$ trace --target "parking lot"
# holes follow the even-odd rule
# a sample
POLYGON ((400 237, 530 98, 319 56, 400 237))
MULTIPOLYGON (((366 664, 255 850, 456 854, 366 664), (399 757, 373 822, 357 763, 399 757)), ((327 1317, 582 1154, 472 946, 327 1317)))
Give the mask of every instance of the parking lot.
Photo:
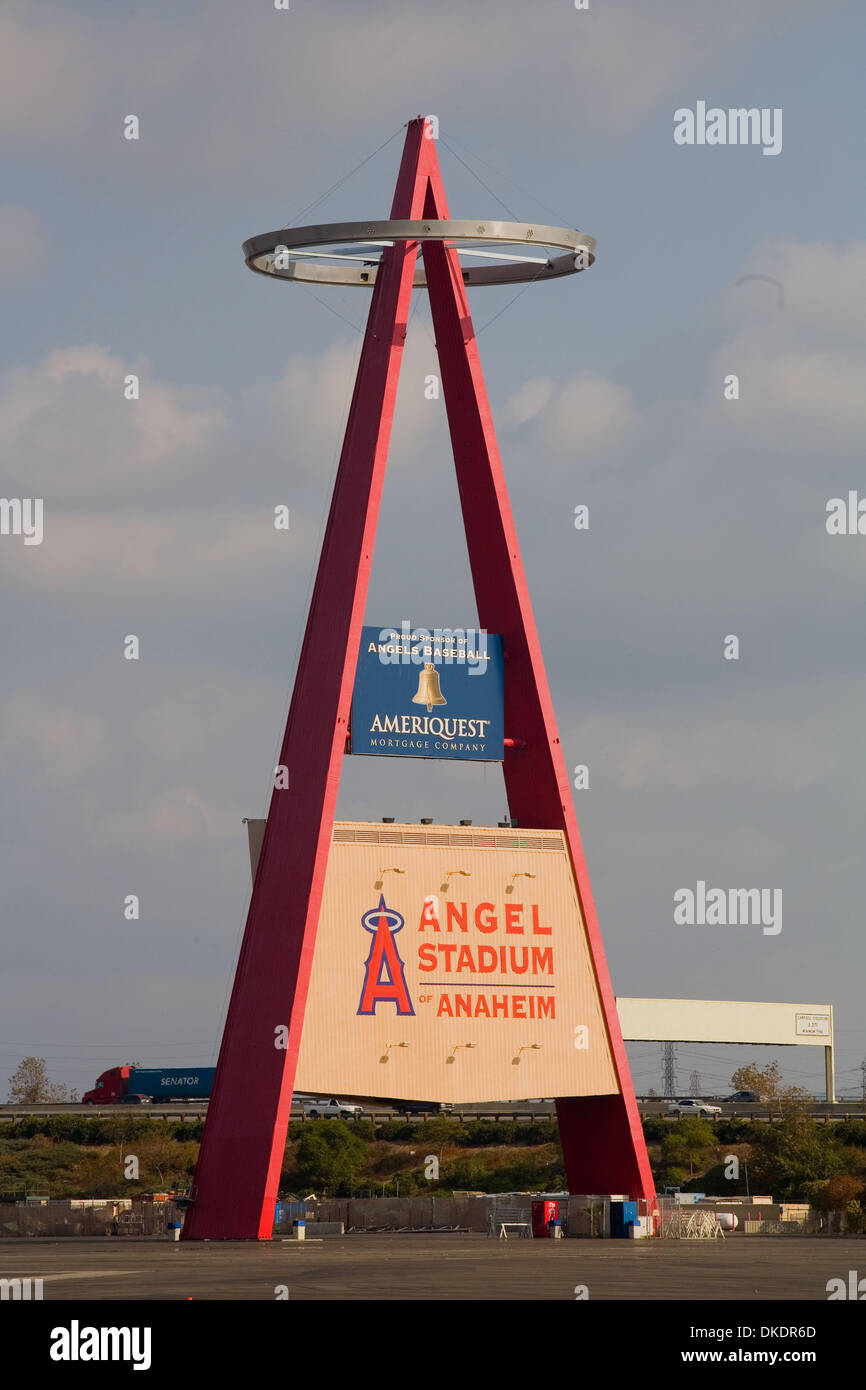
POLYGON ((859 1241, 821 1238, 743 1236, 707 1241, 500 1240, 479 1235, 431 1234, 352 1235, 314 1240, 303 1242, 178 1243, 135 1239, 0 1241, 0 1278, 42 1278, 45 1300, 274 1300, 281 1285, 292 1300, 575 1300, 575 1286, 585 1286, 590 1300, 827 1300, 826 1283, 860 1263, 866 1268, 865 1248, 859 1241))

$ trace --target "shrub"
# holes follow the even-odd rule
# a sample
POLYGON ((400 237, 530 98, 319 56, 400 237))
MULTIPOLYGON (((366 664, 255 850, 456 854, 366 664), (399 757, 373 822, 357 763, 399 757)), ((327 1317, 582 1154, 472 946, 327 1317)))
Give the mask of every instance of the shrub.
POLYGON ((408 1120, 402 1119, 391 1119, 377 1126, 375 1132, 375 1138, 379 1140, 403 1142, 411 1141, 417 1138, 421 1126, 408 1120))
POLYGON ((853 1174, 858 1166, 858 1155, 843 1146, 832 1127, 809 1118, 796 1117, 761 1127, 764 1131, 753 1145, 750 1161, 751 1190, 768 1192, 778 1199, 798 1199, 809 1183, 818 1180, 853 1174))
POLYGON ((298 1143, 294 1158, 298 1185, 307 1190, 327 1190, 337 1195, 346 1195, 355 1183, 358 1173, 368 1160, 367 1144, 354 1133, 354 1128, 337 1119, 329 1119, 313 1124, 308 1124, 298 1143))
POLYGON ((564 1190, 565 1180, 560 1158, 547 1152, 520 1152, 505 1163, 494 1166, 482 1156, 462 1157, 447 1166, 440 1179, 439 1190, 477 1190, 491 1193, 517 1191, 564 1190))
POLYGON ((514 1127, 512 1122, 502 1122, 484 1119, 463 1123, 456 1138, 462 1147, 483 1147, 493 1145, 502 1145, 513 1142, 513 1131, 514 1127))
POLYGON ((540 1119, 531 1121, 514 1121, 513 1126, 512 1143, 527 1147, 550 1143, 559 1143, 559 1128, 556 1119, 540 1119))
POLYGON ((866 1148, 866 1121, 859 1119, 838 1123, 834 1126, 835 1132, 844 1144, 861 1148, 866 1148))
POLYGON ((703 1175, 696 1176, 678 1184, 686 1191, 703 1192, 710 1196, 726 1197, 746 1194, 745 1166, 741 1161, 738 1179, 725 1177, 728 1165, 724 1162, 712 1165, 703 1175))
POLYGON ((459 1120, 450 1118, 446 1116, 439 1116, 423 1122, 415 1127, 414 1137, 423 1144, 437 1145, 441 1146, 448 1143, 459 1143, 463 1126, 459 1120))
POLYGON ((644 1135, 646 1142, 650 1142, 661 1143, 670 1127, 669 1123, 660 1117, 644 1117, 642 1123, 644 1135))
POLYGON ((749 1121, 736 1117, 723 1117, 716 1121, 714 1126, 716 1141, 722 1145, 739 1144, 747 1141, 751 1125, 749 1121))
MULTIPOLYGON (((422 1192, 432 1194, 430 1186, 416 1170, 408 1169, 399 1169, 387 1181, 385 1187, 385 1196, 396 1196, 398 1187, 400 1197, 417 1195, 422 1192)), ((373 1186, 374 1193, 377 1187, 374 1179, 373 1186)))
POLYGON ((848 1201, 846 1209, 846 1223, 847 1229, 853 1233, 861 1233, 864 1229, 864 1213, 860 1202, 856 1200, 848 1201))

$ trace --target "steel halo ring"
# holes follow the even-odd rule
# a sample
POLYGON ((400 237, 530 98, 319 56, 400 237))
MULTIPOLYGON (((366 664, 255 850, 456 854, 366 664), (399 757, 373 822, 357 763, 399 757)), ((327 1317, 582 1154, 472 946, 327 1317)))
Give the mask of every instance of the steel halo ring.
MULTIPOLYGON (((564 254, 513 261, 499 267, 460 267, 466 285, 504 285, 547 280, 573 274, 594 264, 596 239, 577 230, 538 224, 457 219, 416 219, 355 222, 282 229, 250 238, 242 245, 247 267, 270 278, 324 285, 329 284, 370 288, 375 283, 378 265, 374 259, 358 268, 316 264, 303 258, 303 251, 314 255, 316 246, 406 241, 423 242, 472 241, 480 245, 506 243, 560 250, 564 254), (276 270, 271 259, 278 250, 284 264, 276 270)), ((414 272, 413 288, 427 287, 423 265, 414 272)))

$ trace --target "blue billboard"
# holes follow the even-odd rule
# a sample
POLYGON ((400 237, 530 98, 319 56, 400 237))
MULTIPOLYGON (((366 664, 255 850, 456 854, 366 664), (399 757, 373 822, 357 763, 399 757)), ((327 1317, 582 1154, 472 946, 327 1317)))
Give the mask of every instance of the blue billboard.
POLYGON ((350 751, 354 754, 501 761, 504 755, 503 666, 501 637, 479 628, 418 628, 405 622, 398 628, 363 627, 352 702, 350 751))

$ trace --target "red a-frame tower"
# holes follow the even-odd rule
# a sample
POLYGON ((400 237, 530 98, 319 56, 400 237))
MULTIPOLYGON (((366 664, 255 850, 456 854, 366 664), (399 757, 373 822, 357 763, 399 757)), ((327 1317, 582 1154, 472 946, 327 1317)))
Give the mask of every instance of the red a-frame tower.
MULTIPOLYGON (((652 1200, 654 1189, 557 729, 479 360, 458 253, 441 235, 438 240, 395 240, 382 251, 345 437, 280 759, 289 772, 289 787, 273 793, 204 1133, 183 1239, 270 1239, 330 845, 398 380, 418 251, 423 255, 479 620, 483 629, 501 634, 509 656, 505 673, 505 727, 518 731, 525 746, 506 748, 503 767, 509 810, 521 826, 565 832, 620 1093, 557 1099, 557 1112, 570 1192, 619 1193, 652 1200), (274 1047, 275 1031, 287 1028, 287 1046, 274 1047)), ((435 224, 449 218, 436 151, 428 126, 420 116, 409 124, 390 218, 435 224)))

